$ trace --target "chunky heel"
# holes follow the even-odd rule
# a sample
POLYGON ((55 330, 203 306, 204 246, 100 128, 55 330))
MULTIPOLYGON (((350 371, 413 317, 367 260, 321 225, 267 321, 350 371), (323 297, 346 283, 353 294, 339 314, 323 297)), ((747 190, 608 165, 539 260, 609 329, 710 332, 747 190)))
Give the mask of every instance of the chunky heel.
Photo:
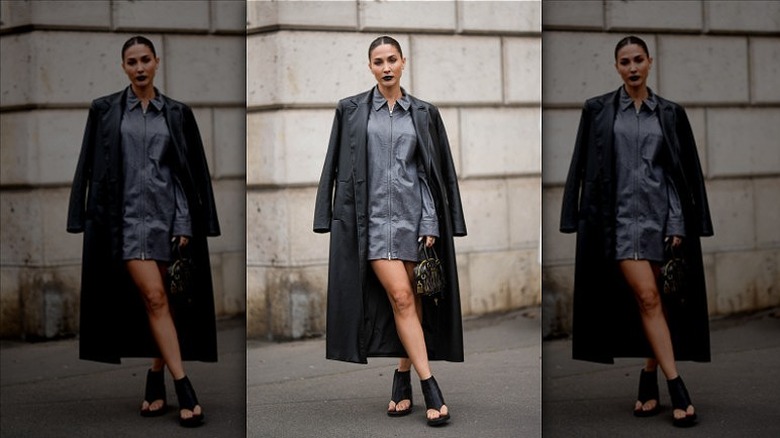
POLYGON ((157 371, 152 371, 150 368, 147 372, 145 386, 144 401, 148 404, 146 408, 140 408, 140 415, 144 417, 154 417, 162 415, 167 411, 166 391, 164 379, 164 369, 157 371), (163 404, 159 409, 151 410, 150 408, 152 403, 158 400, 162 400, 163 404))
POLYGON ((673 425, 677 427, 690 427, 696 424, 697 416, 695 412, 691 415, 687 415, 687 408, 692 405, 690 397, 683 381, 679 375, 677 378, 671 380, 667 380, 668 389, 672 401, 673 409, 678 409, 686 411, 686 416, 682 418, 673 418, 673 425))
POLYGON ((195 392, 187 376, 174 381, 177 396, 179 403, 180 414, 179 421, 181 426, 186 427, 196 427, 201 425, 204 418, 204 414, 195 414, 194 408, 199 405, 195 392), (181 412, 184 408, 193 412, 193 416, 189 418, 181 418, 181 412))
POLYGON ((410 404, 408 408, 403 410, 399 410, 395 409, 387 411, 387 415, 393 417, 398 417, 407 415, 411 413, 413 406, 411 380, 411 374, 410 370, 403 372, 399 371, 396 369, 394 374, 391 399, 396 405, 403 400, 409 400, 410 404))
POLYGON ((633 414, 638 417, 648 417, 653 416, 659 413, 660 409, 659 389, 657 379, 657 370, 649 372, 642 369, 640 375, 640 379, 637 400, 643 405, 651 400, 655 400, 656 404, 654 408, 649 410, 643 410, 641 406, 637 409, 634 409, 633 414))
POLYGON ((432 409, 439 411, 440 415, 439 418, 426 420, 429 426, 439 426, 445 424, 450 418, 450 414, 441 414, 441 408, 445 403, 439 387, 434 377, 432 376, 425 380, 421 380, 421 384, 426 406, 426 417, 427 415, 427 410, 432 409))

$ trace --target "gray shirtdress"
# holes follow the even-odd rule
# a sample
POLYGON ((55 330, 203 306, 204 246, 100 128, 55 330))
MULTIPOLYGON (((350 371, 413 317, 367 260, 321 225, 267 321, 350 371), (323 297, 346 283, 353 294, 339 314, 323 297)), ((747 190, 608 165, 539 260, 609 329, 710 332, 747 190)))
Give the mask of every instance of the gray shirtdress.
POLYGON ((385 98, 375 88, 367 126, 368 230, 368 260, 397 259, 408 261, 418 261, 417 240, 419 236, 439 236, 435 206, 424 169, 416 154, 417 137, 410 109, 410 103, 406 95, 397 101, 391 113, 385 98))
POLYGON ((140 101, 130 89, 127 93, 127 100, 120 127, 123 164, 123 260, 148 259, 167 262, 171 260, 171 238, 178 235, 191 236, 191 225, 187 201, 180 183, 169 166, 166 157, 171 147, 170 135, 162 109, 164 104, 159 94, 152 100, 144 113, 140 101))
POLYGON ((620 101, 613 128, 615 160, 616 194, 616 260, 639 259, 654 261, 663 261, 663 241, 666 236, 685 236, 683 215, 679 196, 672 180, 665 172, 661 162, 661 155, 664 139, 659 119, 655 111, 658 102, 651 91, 637 112, 630 96, 621 88, 620 101))

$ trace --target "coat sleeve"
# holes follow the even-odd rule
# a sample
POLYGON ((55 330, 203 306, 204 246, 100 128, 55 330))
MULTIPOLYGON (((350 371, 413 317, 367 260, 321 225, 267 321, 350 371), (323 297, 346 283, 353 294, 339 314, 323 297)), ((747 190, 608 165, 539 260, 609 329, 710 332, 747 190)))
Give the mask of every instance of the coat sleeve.
POLYGON ((187 106, 183 104, 183 128, 186 144, 186 160, 199 204, 197 209, 189 205, 190 214, 197 212, 201 215, 207 236, 219 236, 221 232, 218 219, 212 184, 201 136, 192 110, 187 106))
MULTIPOLYGON (((697 222, 698 234, 701 236, 712 236, 714 232, 712 224, 704 182, 704 178, 698 154, 694 136, 685 110, 680 106, 676 104, 676 133, 680 146, 680 157, 683 174, 695 206, 693 211, 698 215, 697 222)), ((681 197, 689 194, 680 193, 681 197)), ((686 219, 690 226, 690 221, 686 219)))
POLYGON ((90 108, 84 134, 80 153, 71 189, 67 221, 67 232, 72 233, 79 233, 84 232, 85 228, 86 202, 86 196, 92 172, 92 167, 95 145, 95 132, 97 125, 97 111, 94 101, 90 108))
POLYGON ((590 112, 586 103, 583 108, 576 138, 572 157, 564 189, 563 196, 560 224, 560 231, 564 233, 572 233, 577 231, 579 216, 579 206, 580 190, 584 174, 585 163, 584 160, 588 147, 588 142, 590 122, 590 112))
POLYGON ((332 207, 334 183, 338 175, 338 168, 339 152, 341 137, 341 125, 342 109, 340 104, 336 110, 332 126, 329 142, 316 196, 313 226, 314 233, 325 233, 330 232, 332 216, 332 207))
POLYGON ((438 141, 439 152, 442 162, 441 162, 443 181, 447 193, 453 230, 453 236, 466 236, 467 232, 465 220, 463 212, 457 177, 447 134, 442 120, 437 108, 432 107, 431 112, 435 124, 438 141))

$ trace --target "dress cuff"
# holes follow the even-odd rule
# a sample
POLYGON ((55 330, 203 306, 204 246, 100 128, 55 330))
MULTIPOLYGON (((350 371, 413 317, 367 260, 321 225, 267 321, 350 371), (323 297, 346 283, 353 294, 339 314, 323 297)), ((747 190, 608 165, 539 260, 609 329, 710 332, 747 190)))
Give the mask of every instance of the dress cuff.
POLYGON ((427 220, 423 219, 420 223, 418 235, 423 236, 428 236, 439 237, 438 222, 435 220, 427 220))
POLYGON ((175 220, 173 226, 173 236, 187 236, 192 237, 191 225, 189 220, 175 220))
POLYGON ((684 221, 672 220, 668 220, 666 228, 666 236, 676 236, 685 237, 685 232, 684 221))

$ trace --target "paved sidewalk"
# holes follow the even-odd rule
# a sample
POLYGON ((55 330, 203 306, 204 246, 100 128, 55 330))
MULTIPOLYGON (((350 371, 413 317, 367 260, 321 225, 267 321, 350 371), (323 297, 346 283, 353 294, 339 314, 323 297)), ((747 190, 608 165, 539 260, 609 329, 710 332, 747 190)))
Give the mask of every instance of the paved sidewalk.
POLYGON ((639 372, 643 365, 641 359, 618 359, 613 366, 571 360, 571 341, 548 341, 543 343, 544 364, 543 369, 543 436, 547 438, 568 437, 658 437, 662 436, 701 437, 769 438, 780 437, 780 308, 753 315, 711 321, 712 363, 681 362, 678 366, 699 415, 699 424, 692 429, 680 430, 673 427, 671 404, 661 372, 659 382, 662 410, 658 417, 636 418, 632 414, 637 389, 639 372))
POLYGON ((248 396, 247 415, 247 437, 373 437, 466 437, 470 438, 537 437, 541 434, 540 376, 540 325, 539 308, 503 315, 485 317, 465 321, 465 363, 432 362, 432 368, 452 415, 450 423, 440 429, 426 426, 424 401, 418 380, 413 377, 414 412, 407 417, 391 418, 384 414, 391 392, 392 376, 397 360, 385 358, 371 358, 368 366, 325 360, 325 343, 322 339, 281 344, 253 341, 248 344, 247 359, 248 396))
POLYGON ((78 343, 75 339, 34 344, 4 341, 0 345, 0 435, 4 438, 19 437, 60 438, 183 437, 245 437, 245 321, 241 319, 218 321, 219 363, 186 362, 185 366, 204 409, 206 424, 198 429, 186 429, 179 426, 176 396, 170 374, 166 375, 168 401, 171 407, 165 416, 154 418, 144 418, 137 414, 143 395, 146 370, 150 363, 148 359, 125 359, 120 366, 78 360, 78 343))

